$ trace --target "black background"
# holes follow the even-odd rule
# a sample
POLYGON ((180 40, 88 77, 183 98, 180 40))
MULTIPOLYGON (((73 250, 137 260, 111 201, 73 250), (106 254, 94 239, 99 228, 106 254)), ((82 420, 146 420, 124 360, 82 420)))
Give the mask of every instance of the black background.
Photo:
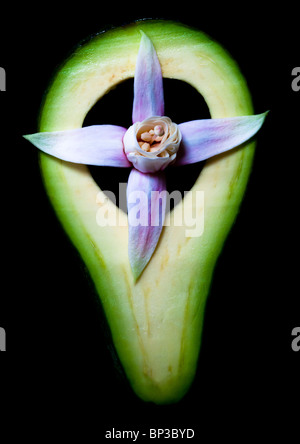
POLYGON ((5 421, 12 417, 19 427, 9 427, 12 436, 20 429, 30 435, 61 437, 82 432, 85 437, 92 435, 95 442, 103 442, 105 430, 112 428, 143 430, 158 427, 194 428, 199 441, 206 432, 210 438, 219 437, 241 441, 250 436, 254 438, 293 432, 296 426, 296 405, 300 354, 291 350, 291 330, 300 324, 298 253, 299 110, 300 94, 291 90, 292 68, 300 65, 296 6, 267 10, 252 2, 235 7, 212 5, 208 8, 185 2, 181 5, 124 5, 104 8, 105 4, 91 3, 68 6, 50 4, 47 8, 4 6, 1 18, 0 66, 6 69, 8 91, 0 93, 1 163, 2 290, 0 300, 0 326, 6 328, 8 353, 1 354, 0 370, 3 389, 8 395, 3 402, 5 421), (113 361, 101 315, 101 307, 79 258, 63 232, 47 199, 39 172, 37 152, 20 136, 37 131, 37 117, 43 94, 55 69, 81 40, 105 27, 116 26, 144 17, 174 19, 203 30, 223 45, 237 61, 248 82, 253 97, 256 113, 271 111, 259 136, 253 171, 240 213, 218 261, 207 307, 197 377, 188 395, 176 405, 160 407, 143 403, 134 396, 113 361))

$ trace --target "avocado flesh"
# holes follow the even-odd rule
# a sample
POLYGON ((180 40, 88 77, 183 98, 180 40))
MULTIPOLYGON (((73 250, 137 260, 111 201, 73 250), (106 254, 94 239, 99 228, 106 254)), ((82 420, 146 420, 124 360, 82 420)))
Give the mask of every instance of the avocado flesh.
MULTIPOLYGON (((237 214, 243 196, 250 171, 254 152, 254 142, 237 149, 207 160, 193 188, 172 211, 170 217, 175 219, 182 214, 182 206, 195 206, 195 192, 204 191, 204 203, 193 209, 200 218, 204 210, 205 222, 203 234, 199 237, 186 237, 188 227, 171 225, 164 228, 157 248, 150 262, 135 284, 128 260, 128 236, 127 215, 109 200, 106 218, 114 220, 116 210, 121 226, 98 226, 96 219, 101 203, 97 193, 103 193, 93 179, 87 166, 68 163, 41 153, 40 163, 46 189, 58 217, 87 267, 100 297, 118 355, 133 389, 141 399, 161 404, 176 402, 188 391, 195 374, 200 345, 204 311, 215 263, 237 214)), ((192 85, 205 98, 212 118, 229 117, 253 114, 251 99, 246 83, 236 64, 223 48, 204 34, 179 23, 149 20, 137 22, 126 27, 110 30, 96 36, 76 50, 58 71, 46 95, 40 115, 40 131, 56 131, 81 127, 87 113, 98 100, 121 81, 134 77, 136 59, 141 37, 139 30, 143 30, 153 42, 159 58, 164 77, 182 80, 192 85)), ((180 183, 180 168, 178 168, 178 180, 180 183)))

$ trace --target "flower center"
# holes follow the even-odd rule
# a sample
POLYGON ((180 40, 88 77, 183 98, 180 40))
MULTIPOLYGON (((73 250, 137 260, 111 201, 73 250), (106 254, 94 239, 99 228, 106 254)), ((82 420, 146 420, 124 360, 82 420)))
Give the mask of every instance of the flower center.
POLYGON ((177 125, 169 118, 165 116, 152 116, 140 122, 136 122, 128 129, 123 138, 124 150, 128 160, 132 163, 135 168, 144 173, 151 173, 163 170, 170 164, 175 161, 181 140, 181 134, 177 125))
POLYGON ((161 142, 165 133, 163 127, 160 125, 156 125, 148 131, 144 132, 137 138, 139 146, 145 151, 148 152, 154 152, 159 150, 161 145, 161 142))

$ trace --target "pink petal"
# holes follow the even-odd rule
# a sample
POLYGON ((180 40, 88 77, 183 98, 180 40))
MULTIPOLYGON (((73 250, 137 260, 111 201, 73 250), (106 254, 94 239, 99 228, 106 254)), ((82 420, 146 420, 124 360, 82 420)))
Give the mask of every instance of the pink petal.
POLYGON ((165 215, 166 203, 166 183, 165 176, 163 172, 152 174, 144 174, 133 168, 130 173, 128 181, 127 192, 128 219, 129 231, 129 259, 134 277, 138 278, 148 263, 157 245, 161 233, 165 215))
POLYGON ((24 136, 28 140, 34 145, 42 151, 53 156, 66 161, 90 165, 121 167, 130 167, 131 165, 124 153, 123 146, 123 138, 127 129, 117 126, 111 125, 97 125, 64 131, 42 132, 24 136))
POLYGON ((137 59, 134 81, 134 95, 132 119, 133 123, 142 121, 147 118, 154 116, 164 116, 164 110, 163 83, 160 64, 154 47, 150 39, 141 31, 142 35, 140 46, 137 59))
POLYGON ((208 119, 189 121, 178 125, 182 135, 182 140, 175 164, 177 166, 199 162, 219 154, 236 147, 247 141, 257 133, 261 127, 268 112, 262 114, 256 115, 228 118, 212 119, 208 119))

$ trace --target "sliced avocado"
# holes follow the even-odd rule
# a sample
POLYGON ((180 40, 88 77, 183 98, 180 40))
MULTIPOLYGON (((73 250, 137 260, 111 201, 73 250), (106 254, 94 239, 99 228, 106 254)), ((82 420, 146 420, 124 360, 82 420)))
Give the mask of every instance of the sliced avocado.
MULTIPOLYGON (((200 345, 205 305, 215 264, 226 237, 235 219, 243 196, 250 171, 255 147, 252 141, 237 149, 206 161, 195 184, 180 203, 170 212, 173 221, 182 214, 182 206, 193 208, 200 219, 204 213, 204 232, 198 237, 187 236, 185 224, 164 227, 158 246, 150 262, 135 284, 128 260, 128 236, 127 215, 110 201, 106 202, 108 211, 105 217, 110 218, 113 225, 116 211, 120 221, 119 226, 99 226, 99 210, 103 204, 103 193, 92 177, 87 166, 68 163, 41 153, 40 164, 47 192, 59 219, 87 266, 102 303, 118 355, 133 389, 140 398, 160 404, 176 402, 188 391, 195 374, 200 345), (204 192, 204 201, 194 199, 198 190, 204 192)), ((196 88, 206 101, 212 118, 229 117, 253 114, 251 99, 246 83, 236 63, 220 45, 203 33, 176 22, 145 20, 99 34, 77 48, 56 74, 47 92, 40 115, 40 131, 55 131, 81 127, 88 112, 101 97, 121 82, 134 76, 142 29, 153 42, 158 55, 164 77, 184 81, 196 88)))

